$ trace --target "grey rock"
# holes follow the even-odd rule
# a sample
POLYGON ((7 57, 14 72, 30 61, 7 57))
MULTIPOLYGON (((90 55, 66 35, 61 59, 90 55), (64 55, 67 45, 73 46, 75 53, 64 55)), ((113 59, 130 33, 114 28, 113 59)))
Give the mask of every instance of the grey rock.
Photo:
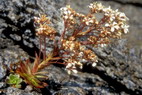
POLYGON ((61 94, 66 95, 85 95, 86 94, 84 90, 83 92, 82 89, 78 87, 71 87, 69 88, 63 88, 63 90, 61 90, 53 94, 53 95, 57 95, 61 94))
POLYGON ((113 0, 115 1, 119 1, 125 3, 131 3, 134 4, 132 3, 137 4, 142 4, 142 1, 140 0, 113 0))
POLYGON ((27 92, 23 90, 17 89, 19 88, 8 87, 6 90, 6 95, 43 95, 34 91, 32 92, 27 92))
POLYGON ((4 82, 0 82, 0 88, 2 88, 6 86, 6 83, 4 82))
POLYGON ((0 49, 0 61, 2 65, 4 65, 4 66, 0 66, 3 67, 4 70, 8 70, 6 68, 8 67, 8 68, 10 68, 10 64, 16 63, 19 62, 20 60, 24 60, 28 58, 28 55, 24 51, 22 51, 23 50, 18 47, 18 45, 17 46, 13 44, 13 42, 7 39, 4 39, 4 38, 0 38, 0 43, 3 44, 0 46, 1 49, 0 49), (5 68, 4 67, 5 66, 5 68))
MULTIPOLYGON (((117 95, 117 94, 114 90, 114 89, 108 86, 110 85, 99 76, 95 74, 93 74, 82 72, 78 72, 78 74, 76 74, 68 75, 63 68, 61 68, 54 66, 53 67, 52 65, 47 68, 46 67, 46 71, 50 74, 48 74, 49 80, 52 80, 54 83, 55 84, 51 86, 51 88, 55 88, 56 87, 56 89, 58 88, 58 90, 53 89, 50 89, 50 90, 53 94, 54 95, 62 94, 65 95, 71 94, 76 95, 81 95, 92 94, 90 93, 94 94, 95 93, 97 95, 101 94, 102 95, 106 95, 106 93, 112 95, 117 95), (61 86, 61 89, 60 86, 56 86, 58 85, 62 85, 61 86)), ((51 85, 50 83, 49 85, 51 85)))
MULTIPOLYGON (((6 68, 1 62, 0 64, 0 80, 5 77, 6 73, 6 68)), ((0 58, 0 60, 1 60, 1 59, 0 58)))
MULTIPOLYGON (((120 44, 116 43, 115 43, 115 45, 113 44, 114 46, 111 45, 111 46, 107 48, 109 49, 105 49, 106 51, 111 48, 111 54, 107 56, 106 57, 104 61, 104 59, 100 59, 101 63, 98 64, 103 64, 100 66, 104 66, 105 65, 104 69, 103 67, 103 71, 105 71, 107 75, 111 77, 111 78, 116 80, 118 82, 126 87, 126 89, 132 90, 128 93, 132 93, 132 92, 136 94, 137 93, 139 93, 140 94, 142 90, 138 88, 141 88, 141 80, 138 79, 138 73, 142 72, 141 71, 142 64, 139 62, 141 62, 137 57, 135 52, 132 58, 132 55, 130 58, 129 53, 131 52, 127 52, 127 53, 123 51, 123 49, 121 50, 118 49, 115 47, 119 47, 119 44, 121 45, 120 46, 123 44, 119 43, 120 44), (134 62, 133 58, 137 58, 136 59, 134 62), (118 50, 116 52, 116 48, 118 50)), ((99 68, 99 65, 97 68, 100 70, 102 70, 102 69, 99 68)), ((99 57, 100 55, 101 57, 101 54, 97 53, 99 57)), ((125 51, 126 49, 126 48, 124 49, 125 51)))

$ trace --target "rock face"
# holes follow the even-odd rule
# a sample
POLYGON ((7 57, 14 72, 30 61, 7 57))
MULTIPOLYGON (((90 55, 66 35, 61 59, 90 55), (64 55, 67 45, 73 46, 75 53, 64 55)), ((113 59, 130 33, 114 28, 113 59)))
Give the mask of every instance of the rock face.
POLYGON ((45 13, 52 19, 53 25, 59 33, 63 31, 63 22, 57 9, 67 3, 69 3, 76 10, 80 12, 87 13, 86 6, 94 0, 82 0, 81 2, 78 0, 70 0, 70 2, 63 0, 0 0, 0 60, 0 88, 3 89, 2 94, 11 95, 45 95, 49 94, 58 95, 58 94, 65 95, 70 95, 68 94, 77 95, 119 95, 124 95, 128 94, 135 95, 142 94, 142 45, 140 41, 142 33, 142 20, 141 15, 142 11, 141 0, 100 0, 104 5, 108 6, 110 5, 114 9, 118 9, 125 12, 130 19, 129 24, 130 22, 130 32, 125 38, 121 40, 115 41, 112 44, 105 48, 101 48, 91 49, 98 55, 99 59, 98 65, 94 68, 88 65, 84 66, 83 70, 77 74, 68 75, 62 66, 60 67, 52 65, 47 68, 49 79, 48 84, 50 85, 46 88, 42 89, 40 93, 36 92, 28 92, 24 90, 12 88, 13 87, 7 87, 4 82, 6 77, 8 68, 9 68, 10 64, 23 60, 29 56, 34 56, 35 51, 39 52, 38 51, 38 41, 36 37, 33 22, 33 17, 41 13, 41 14, 45 13))
POLYGON ((32 91, 34 92, 28 92, 21 90, 20 90, 16 88, 8 87, 6 93, 6 95, 43 95, 39 93, 32 91))
POLYGON ((113 1, 118 1, 123 3, 127 3, 136 4, 142 4, 142 1, 140 0, 115 0, 113 1))

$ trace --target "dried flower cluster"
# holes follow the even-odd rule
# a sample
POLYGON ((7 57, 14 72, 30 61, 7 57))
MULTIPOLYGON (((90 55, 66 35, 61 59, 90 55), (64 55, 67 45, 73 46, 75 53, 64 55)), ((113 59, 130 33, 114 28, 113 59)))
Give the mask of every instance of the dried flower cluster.
POLYGON ((62 40, 61 47, 62 45, 61 49, 65 54, 60 55, 63 56, 67 56, 63 58, 65 62, 68 73, 71 73, 71 71, 77 73, 76 67, 82 68, 83 63, 85 62, 89 62, 91 61, 93 63, 92 66, 95 66, 97 61, 97 56, 90 50, 85 47, 88 45, 90 45, 96 47, 103 47, 107 45, 110 41, 111 38, 120 38, 122 34, 127 33, 129 25, 125 24, 128 19, 125 15, 124 13, 120 12, 117 10, 112 10, 109 6, 108 8, 104 6, 100 3, 98 3, 94 2, 96 3, 92 3, 88 6, 91 12, 86 15, 82 14, 75 11, 69 6, 64 7, 60 9, 62 17, 64 20, 65 27, 63 32, 61 36, 61 42, 62 40), (96 17, 96 14, 104 15, 100 18, 100 20, 96 17))
POLYGON ((36 32, 37 36, 46 36, 51 39, 55 39, 54 38, 56 32, 54 28, 49 26, 50 22, 51 23, 49 19, 49 18, 46 17, 46 15, 40 15, 39 19, 38 17, 35 17, 35 19, 36 28, 37 34, 36 32))
POLYGON ((100 24, 104 24, 105 28, 108 28, 107 32, 108 31, 117 33, 113 35, 115 36, 121 36, 122 33, 127 33, 128 31, 128 27, 130 26, 126 24, 126 21, 129 20, 124 13, 118 11, 118 9, 114 10, 112 10, 110 6, 108 8, 104 7, 101 3, 92 3, 94 4, 90 4, 89 7, 91 9, 91 13, 104 13, 104 16, 100 22, 100 24))
POLYGON ((48 25, 51 23, 49 19, 46 15, 40 15, 39 17, 35 17, 35 20, 36 34, 39 38, 40 50, 39 55, 36 54, 36 57, 34 61, 34 65, 30 66, 28 61, 24 62, 20 62, 18 66, 17 65, 16 73, 18 73, 27 83, 40 88, 45 87, 46 84, 40 81, 38 78, 47 78, 43 75, 44 73, 39 71, 41 70, 41 69, 54 63, 63 64, 66 66, 66 69, 69 74, 73 73, 71 72, 77 73, 79 69, 83 69, 83 64, 88 63, 92 63, 92 67, 96 66, 98 61, 97 58, 96 54, 94 52, 87 48, 87 46, 98 47, 103 47, 107 45, 113 37, 114 38, 120 38, 122 34, 128 33, 128 29, 129 25, 127 25, 127 21, 128 19, 125 15, 124 13, 120 12, 117 10, 112 10, 109 6, 108 8, 104 6, 100 3, 92 3, 88 6, 90 10, 89 14, 84 14, 78 13, 72 9, 69 5, 60 9, 62 18, 63 18, 64 22, 64 31, 62 32, 59 40, 55 39, 56 32, 54 28, 48 25), (48 54, 47 55, 46 49, 46 45, 47 43, 46 38, 47 38, 54 42, 53 46, 54 48, 52 53, 48 54), (97 16, 97 14, 101 15, 99 19, 97 16), (61 61, 60 63, 59 59, 63 60, 63 62, 61 61), (44 58, 41 60, 42 56, 44 58))

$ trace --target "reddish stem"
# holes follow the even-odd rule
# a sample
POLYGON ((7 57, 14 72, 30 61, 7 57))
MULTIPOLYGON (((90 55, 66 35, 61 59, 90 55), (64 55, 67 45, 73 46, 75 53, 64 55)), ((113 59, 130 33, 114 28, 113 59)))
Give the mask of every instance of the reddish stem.
POLYGON ((39 50, 39 56, 41 56, 42 49, 41 48, 42 43, 41 36, 39 36, 39 48, 40 52, 39 50))
POLYGON ((44 40, 43 45, 44 43, 44 49, 43 53, 44 57, 43 55, 45 61, 46 57, 46 37, 44 35, 44 40))
POLYGON ((84 21, 83 23, 80 24, 83 25, 80 29, 76 29, 74 33, 73 32, 73 36, 75 36, 79 33, 82 32, 82 31, 86 25, 85 25, 84 21))

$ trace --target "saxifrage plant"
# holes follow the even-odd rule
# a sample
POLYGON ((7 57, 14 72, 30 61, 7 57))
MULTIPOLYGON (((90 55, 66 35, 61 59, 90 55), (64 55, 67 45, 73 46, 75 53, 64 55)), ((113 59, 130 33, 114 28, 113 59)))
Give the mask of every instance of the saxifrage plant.
POLYGON ((127 21, 128 19, 124 13, 120 12, 117 10, 112 10, 111 7, 106 7, 104 6, 100 3, 94 2, 96 3, 92 3, 88 6, 90 10, 89 14, 84 14, 78 13, 69 6, 69 5, 60 9, 61 15, 63 19, 64 23, 64 30, 61 34, 60 38, 56 39, 56 32, 54 28, 50 26, 50 22, 49 18, 44 15, 40 15, 39 17, 35 17, 35 22, 34 22, 36 29, 36 34, 39 38, 39 47, 40 51, 38 55, 36 53, 36 57, 33 64, 30 64, 30 61, 21 62, 17 65, 16 72, 18 74, 29 84, 34 86, 35 87, 42 88, 48 85, 40 80, 40 78, 48 79, 48 75, 47 73, 45 77, 45 71, 41 71, 43 68, 55 63, 58 64, 63 64, 67 67, 65 68, 69 74, 78 72, 78 69, 82 69, 83 68, 83 64, 90 63, 91 63, 94 68, 96 66, 98 61, 95 53, 86 46, 90 46, 93 48, 99 47, 103 47, 110 43, 111 39, 115 38, 119 38, 124 34, 128 33, 128 29, 129 25, 127 25, 127 21), (47 39, 51 41, 52 41, 53 50, 52 52, 47 54, 46 45, 48 42, 47 43, 47 39), (99 13, 99 17, 95 16, 99 13), (59 60, 63 60, 63 62, 57 61, 59 60))

